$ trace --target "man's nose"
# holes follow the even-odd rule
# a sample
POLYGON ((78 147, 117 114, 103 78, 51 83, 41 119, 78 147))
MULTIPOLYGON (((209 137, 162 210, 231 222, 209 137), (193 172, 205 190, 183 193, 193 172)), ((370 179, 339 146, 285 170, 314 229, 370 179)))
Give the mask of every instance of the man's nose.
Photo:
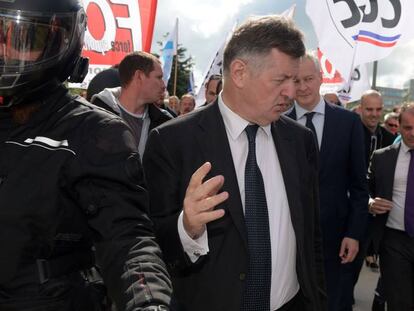
POLYGON ((283 91, 282 90, 282 95, 283 95, 291 99, 295 97, 297 88, 295 81, 291 80, 292 81, 288 80, 286 84, 283 91))

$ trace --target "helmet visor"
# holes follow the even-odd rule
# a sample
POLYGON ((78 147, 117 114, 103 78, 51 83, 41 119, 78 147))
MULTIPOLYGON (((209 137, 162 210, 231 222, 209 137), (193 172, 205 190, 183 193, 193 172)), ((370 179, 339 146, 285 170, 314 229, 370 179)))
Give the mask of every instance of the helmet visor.
POLYGON ((57 60, 68 48, 70 43, 73 30, 74 20, 73 14, 55 14, 51 15, 30 13, 19 11, 11 12, 0 10, 0 72, 15 73, 20 73, 35 70, 40 65, 45 65, 48 61, 57 60))

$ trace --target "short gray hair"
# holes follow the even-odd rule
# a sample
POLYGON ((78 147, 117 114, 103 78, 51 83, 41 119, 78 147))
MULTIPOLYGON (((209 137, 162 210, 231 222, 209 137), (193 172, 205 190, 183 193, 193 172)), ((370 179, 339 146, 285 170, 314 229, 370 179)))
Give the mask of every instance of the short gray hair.
POLYGON ((302 58, 302 60, 309 60, 313 62, 317 71, 320 72, 322 72, 319 60, 317 55, 317 51, 306 51, 305 55, 302 58))
POLYGON ((242 59, 246 60, 269 54, 274 48, 294 58, 299 58, 303 56, 305 52, 305 47, 303 41, 303 36, 299 29, 294 24, 291 20, 281 16, 272 15, 256 18, 250 18, 236 29, 226 46, 224 51, 223 64, 224 74, 228 73, 232 61, 236 59, 242 59))
POLYGON ((412 114, 414 114, 414 102, 410 101, 412 102, 407 102, 402 105, 401 108, 399 116, 399 122, 401 123, 403 113, 408 112, 412 114))

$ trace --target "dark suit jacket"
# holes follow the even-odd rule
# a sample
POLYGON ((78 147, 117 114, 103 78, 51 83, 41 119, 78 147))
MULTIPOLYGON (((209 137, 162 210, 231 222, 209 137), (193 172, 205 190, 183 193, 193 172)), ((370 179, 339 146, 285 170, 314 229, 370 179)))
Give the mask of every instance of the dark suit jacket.
MULTIPOLYGON (((368 212, 367 206, 368 200, 368 192, 366 178, 366 169, 362 123, 358 115, 337 106, 326 103, 324 124, 322 141, 320 151, 320 160, 319 181, 321 222, 325 260, 335 258, 339 260, 338 256, 341 242, 344 237, 360 240, 365 232, 368 212)), ((296 110, 292 109, 288 116, 296 120, 296 110)))
MULTIPOLYGON (((382 149, 375 151, 372 157, 368 175, 370 196, 373 198, 380 197, 392 201, 394 179, 394 175, 399 151, 401 143, 394 144, 382 149)), ((373 235, 374 249, 378 251, 380 243, 388 216, 388 212, 387 214, 376 215, 372 224, 374 234, 373 235)))
MULTIPOLYGON (((375 135, 377 138, 377 144, 376 148, 377 150, 388 146, 392 144, 393 144, 394 140, 395 140, 396 136, 383 127, 378 125, 376 131, 375 130, 375 135)), ((371 146, 371 138, 372 134, 370 130, 364 125, 363 126, 364 131, 365 151, 365 156, 367 168, 369 165, 371 156, 372 156, 370 148, 371 146)))
MULTIPOLYGON (((152 131, 148 139, 143 161, 150 197, 150 214, 155 223, 157 235, 173 280, 175 296, 184 311, 233 311, 240 310, 240 306, 248 260, 247 237, 241 200, 234 166, 224 124, 217 103, 215 103, 164 124, 152 131), (192 174, 206 161, 212 162, 212 170, 206 179, 219 174, 224 175, 225 181, 222 191, 229 191, 229 199, 217 207, 226 210, 225 217, 208 224, 209 253, 192 264, 183 250, 177 227, 178 216, 181 212, 187 186, 192 174)), ((311 132, 284 116, 272 125, 272 130, 285 184, 297 245, 297 273, 301 289, 306 298, 306 310, 324 311, 325 297, 318 208, 317 167, 317 154, 311 132)))

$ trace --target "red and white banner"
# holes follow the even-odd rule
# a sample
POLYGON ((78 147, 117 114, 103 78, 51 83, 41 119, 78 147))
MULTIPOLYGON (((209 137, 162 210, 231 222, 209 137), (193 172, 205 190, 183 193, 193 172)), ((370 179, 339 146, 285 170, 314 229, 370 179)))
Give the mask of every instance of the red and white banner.
POLYGON ((306 0, 306 11, 312 22, 318 39, 318 45, 341 74, 344 79, 349 82, 354 74, 354 70, 357 66, 387 57, 398 45, 411 41, 414 37, 413 17, 414 5, 414 0, 379 0, 306 0))
POLYGON ((157 0, 83 0, 83 4, 88 17, 88 23, 87 30, 85 34, 85 42, 83 56, 88 57, 90 62, 89 72, 84 82, 76 87, 86 88, 92 78, 100 71, 113 65, 117 64, 128 54, 132 52, 141 50, 150 52, 157 6, 157 0))
POLYGON ((363 64, 354 69, 351 78, 349 82, 345 81, 341 75, 323 53, 318 49, 317 53, 322 73, 323 81, 320 90, 320 94, 332 93, 336 93, 343 104, 359 100, 362 95, 365 91, 370 89, 369 76, 366 64, 363 64))

